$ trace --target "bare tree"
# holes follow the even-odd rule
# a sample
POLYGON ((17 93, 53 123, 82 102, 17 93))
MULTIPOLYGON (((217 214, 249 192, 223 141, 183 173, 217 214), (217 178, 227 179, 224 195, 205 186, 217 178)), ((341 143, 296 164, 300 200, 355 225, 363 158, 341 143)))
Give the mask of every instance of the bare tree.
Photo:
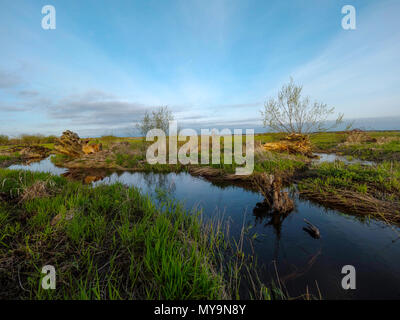
POLYGON ((143 136, 146 136, 147 132, 152 129, 162 129, 167 135, 169 126, 169 121, 175 120, 172 113, 167 106, 163 106, 165 107, 160 107, 156 110, 155 110, 150 113, 146 111, 142 121, 136 125, 138 130, 140 131, 143 136))
POLYGON ((335 127, 341 123, 343 119, 343 114, 339 114, 332 126, 327 127, 328 117, 334 113, 334 107, 330 108, 326 104, 319 102, 310 103, 310 99, 307 97, 301 98, 302 87, 295 84, 291 78, 289 83, 283 86, 279 92, 277 99, 271 98, 264 104, 264 111, 261 111, 264 127, 270 127, 272 130, 280 132, 306 134, 317 131, 317 132, 326 131, 335 127))

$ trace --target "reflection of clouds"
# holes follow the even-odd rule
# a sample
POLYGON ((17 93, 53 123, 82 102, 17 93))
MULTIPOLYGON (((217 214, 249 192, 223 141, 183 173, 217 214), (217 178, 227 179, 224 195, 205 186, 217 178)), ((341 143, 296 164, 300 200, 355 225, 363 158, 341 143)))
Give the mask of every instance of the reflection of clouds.
POLYGON ((27 170, 35 172, 45 172, 50 173, 56 175, 61 175, 67 172, 68 170, 64 168, 56 167, 51 161, 49 156, 48 158, 41 160, 37 162, 32 162, 29 164, 24 164, 12 165, 8 168, 10 169, 17 170, 27 170))
POLYGON ((170 179, 170 177, 166 174, 159 174, 147 173, 142 176, 144 182, 145 182, 148 189, 154 189, 154 187, 158 189, 161 189, 169 193, 173 193, 176 191, 176 187, 174 179, 170 179))
POLYGON ((96 186, 100 184, 106 184, 121 183, 127 186, 132 186, 141 189, 143 193, 151 194, 158 189, 164 190, 170 194, 175 193, 176 189, 175 178, 174 180, 173 174, 146 173, 141 172, 114 172, 100 181, 93 182, 93 186, 96 186))

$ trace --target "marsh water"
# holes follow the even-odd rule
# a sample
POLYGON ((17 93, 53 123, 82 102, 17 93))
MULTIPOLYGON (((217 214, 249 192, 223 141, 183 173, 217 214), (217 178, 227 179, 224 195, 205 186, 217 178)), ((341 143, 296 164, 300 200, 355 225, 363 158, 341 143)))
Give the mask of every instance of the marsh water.
MULTIPOLYGON (((300 199, 294 190, 291 194, 295 200, 295 209, 284 218, 270 215, 255 208, 263 199, 259 193, 230 185, 216 185, 202 178, 192 176, 186 173, 170 173, 166 174, 119 172, 103 172, 100 180, 91 183, 95 185, 118 182, 140 188, 143 192, 154 196, 159 188, 166 190, 169 195, 182 202, 187 209, 201 209, 205 218, 222 217, 230 223, 230 236, 238 238, 244 224, 249 238, 253 238, 252 242, 245 241, 244 252, 254 254, 258 260, 260 280, 267 284, 276 277, 276 272, 292 298, 305 293, 307 289, 315 295, 319 295, 316 282, 323 299, 369 299, 400 298, 400 229, 374 220, 363 220, 339 211, 329 209, 307 200, 300 199), (343 290, 341 283, 344 276, 341 271, 344 265, 353 265, 356 270, 356 290, 343 290), (316 240, 303 230, 305 226, 304 217, 320 229, 321 238, 316 240)), ((66 169, 55 167, 48 158, 40 162, 29 165, 12 165, 10 169, 24 169, 36 171, 45 171, 60 175, 67 173, 66 169)))
POLYGON ((358 164, 370 166, 375 165, 376 163, 372 161, 363 160, 347 156, 338 155, 334 153, 315 153, 313 154, 319 157, 313 161, 317 163, 326 162, 331 162, 340 161, 345 163, 346 164, 358 164))

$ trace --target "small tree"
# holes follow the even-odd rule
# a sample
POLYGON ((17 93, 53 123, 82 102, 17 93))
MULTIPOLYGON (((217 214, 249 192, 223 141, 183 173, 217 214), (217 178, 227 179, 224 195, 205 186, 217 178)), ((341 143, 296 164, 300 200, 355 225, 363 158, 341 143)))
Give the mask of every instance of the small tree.
POLYGON ((137 128, 143 136, 146 136, 147 132, 152 129, 159 129, 163 130, 168 135, 169 121, 175 120, 172 113, 167 106, 158 108, 157 110, 150 112, 146 111, 142 121, 137 124, 137 128))
POLYGON ((334 123, 331 127, 327 127, 327 123, 328 117, 334 113, 334 107, 330 108, 326 104, 319 102, 310 103, 309 97, 301 98, 302 87, 295 84, 291 78, 289 83, 281 88, 278 94, 277 100, 273 98, 269 99, 264 106, 264 111, 261 111, 264 126, 269 127, 274 131, 290 133, 308 134, 315 131, 319 132, 326 131, 335 127, 341 123, 343 119, 343 114, 339 114, 334 123))

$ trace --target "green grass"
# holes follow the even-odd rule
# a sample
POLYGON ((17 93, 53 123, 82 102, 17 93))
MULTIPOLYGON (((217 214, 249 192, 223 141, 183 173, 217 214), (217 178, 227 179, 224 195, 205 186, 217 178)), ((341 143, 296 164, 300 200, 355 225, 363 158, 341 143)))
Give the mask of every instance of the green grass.
POLYGON ((386 161, 390 160, 399 161, 400 159, 400 138, 382 143, 366 143, 343 146, 339 150, 344 154, 359 158, 364 160, 379 161, 386 161))
POLYGON ((318 151, 327 151, 335 147, 339 144, 344 142, 346 138, 346 134, 338 132, 325 132, 323 133, 319 133, 311 134, 310 136, 310 140, 312 144, 314 149, 318 151))
POLYGON ((14 158, 13 157, 8 155, 0 155, 0 161, 10 160, 14 158))
POLYGON ((343 144, 346 140, 347 134, 343 132, 330 132, 311 134, 310 139, 313 145, 314 151, 325 152, 337 152, 365 160, 376 161, 400 161, 400 132, 396 131, 382 131, 380 132, 367 132, 367 135, 378 140, 377 142, 367 142, 351 144, 343 144))
MULTIPOLYGON (((337 161, 332 163, 323 163, 312 166, 309 174, 311 177, 300 181, 298 184, 300 190, 312 190, 316 192, 336 194, 340 190, 347 190, 363 194, 368 194, 381 200, 390 201, 400 201, 400 164, 397 162, 385 162, 381 163, 376 166, 364 166, 359 164, 345 165, 343 162, 337 161)), ((344 198, 347 195, 343 193, 344 198)))
POLYGON ((26 299, 216 299, 224 297, 224 284, 221 276, 216 273, 213 264, 213 247, 215 243, 203 228, 196 215, 188 215, 179 204, 166 199, 155 205, 152 200, 134 188, 127 188, 120 184, 93 188, 43 173, 33 173, 0 169, 0 231, 0 260, 4 268, 0 276, 0 297, 26 299), (57 273, 57 290, 43 290, 40 284, 42 265, 53 264, 57 273), (45 185, 46 194, 22 198, 39 181, 45 185), (54 226, 50 223, 57 214, 61 218, 54 226))
POLYGON ((2 155, 0 153, 0 167, 2 163, 3 162, 7 163, 7 161, 19 161, 17 160, 21 159, 21 155, 17 152, 16 152, 12 154, 8 154, 2 155))
POLYGON ((51 155, 50 161, 56 165, 60 166, 67 161, 71 160, 71 158, 66 155, 62 154, 56 154, 52 156, 51 155))

